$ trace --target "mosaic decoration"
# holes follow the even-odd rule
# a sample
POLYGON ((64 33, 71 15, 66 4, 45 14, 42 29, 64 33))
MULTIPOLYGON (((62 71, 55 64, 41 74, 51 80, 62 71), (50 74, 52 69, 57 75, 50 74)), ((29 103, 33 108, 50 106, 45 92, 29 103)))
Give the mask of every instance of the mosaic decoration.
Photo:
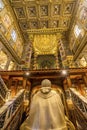
POLYGON ((42 55, 39 55, 37 58, 37 67, 38 69, 42 69, 53 68, 51 69, 55 68, 55 65, 56 59, 54 55, 44 55, 46 56, 42 55))

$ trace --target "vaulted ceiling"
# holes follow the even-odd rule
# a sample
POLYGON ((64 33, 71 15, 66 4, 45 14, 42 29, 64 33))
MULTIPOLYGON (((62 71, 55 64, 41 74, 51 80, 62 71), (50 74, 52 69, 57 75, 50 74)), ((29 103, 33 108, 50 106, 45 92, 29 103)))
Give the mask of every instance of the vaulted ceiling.
POLYGON ((76 0, 9 0, 11 6, 15 15, 19 26, 25 40, 28 40, 29 36, 29 34, 41 33, 44 33, 44 29, 46 33, 55 32, 57 33, 60 32, 64 33, 69 30, 70 25, 75 7, 76 0))

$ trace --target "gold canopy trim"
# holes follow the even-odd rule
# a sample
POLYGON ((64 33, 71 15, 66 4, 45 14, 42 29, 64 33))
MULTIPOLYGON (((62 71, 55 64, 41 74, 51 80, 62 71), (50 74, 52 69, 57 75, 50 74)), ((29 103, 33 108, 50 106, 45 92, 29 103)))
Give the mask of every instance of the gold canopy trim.
POLYGON ((34 36, 34 40, 33 44, 34 50, 37 55, 48 54, 56 54, 58 47, 58 43, 56 35, 52 34, 54 35, 50 34, 52 35, 36 35, 34 36))

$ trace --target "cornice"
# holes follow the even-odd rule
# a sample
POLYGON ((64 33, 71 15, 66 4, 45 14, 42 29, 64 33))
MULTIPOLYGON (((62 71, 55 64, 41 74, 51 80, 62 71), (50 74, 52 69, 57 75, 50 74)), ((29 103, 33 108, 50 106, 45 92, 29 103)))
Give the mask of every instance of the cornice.
MULTIPOLYGON (((20 70, 6 71, 0 71, 0 74, 3 75, 7 74, 10 75, 18 75, 23 76, 27 73, 25 72, 29 72, 31 74, 38 74, 39 77, 39 74, 47 74, 54 73, 52 74, 59 73, 57 74, 61 75, 62 69, 42 69, 38 70, 40 69, 36 70, 31 70, 27 69, 29 70, 20 70)), ((82 74, 87 73, 87 68, 70 68, 65 71, 68 71, 68 75, 66 76, 69 76, 73 74, 82 74)))
POLYGON ((74 58, 74 60, 76 60, 81 52, 83 51, 83 49, 87 43, 87 34, 85 34, 85 35, 77 50, 75 53, 74 58))
POLYGON ((2 34, 0 31, 0 39, 2 43, 10 53, 14 59, 15 59, 18 64, 20 64, 21 60, 20 58, 11 46, 7 40, 2 34))
POLYGON ((42 29, 35 29, 27 30, 28 34, 50 34, 59 33, 63 33, 67 31, 67 28, 44 28, 42 29))

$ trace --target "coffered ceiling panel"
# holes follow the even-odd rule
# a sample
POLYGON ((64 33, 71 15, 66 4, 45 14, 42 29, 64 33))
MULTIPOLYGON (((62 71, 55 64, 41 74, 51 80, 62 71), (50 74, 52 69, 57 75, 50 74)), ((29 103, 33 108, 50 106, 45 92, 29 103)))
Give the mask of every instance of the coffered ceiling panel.
POLYGON ((9 0, 9 1, 14 13, 15 13, 16 18, 19 25, 22 33, 23 35, 27 34, 31 32, 31 34, 33 29, 34 29, 34 33, 37 29, 44 29, 44 28, 48 30, 51 29, 61 29, 62 33, 64 31, 68 31, 72 17, 73 9, 75 8, 75 4, 76 0, 9 0))

